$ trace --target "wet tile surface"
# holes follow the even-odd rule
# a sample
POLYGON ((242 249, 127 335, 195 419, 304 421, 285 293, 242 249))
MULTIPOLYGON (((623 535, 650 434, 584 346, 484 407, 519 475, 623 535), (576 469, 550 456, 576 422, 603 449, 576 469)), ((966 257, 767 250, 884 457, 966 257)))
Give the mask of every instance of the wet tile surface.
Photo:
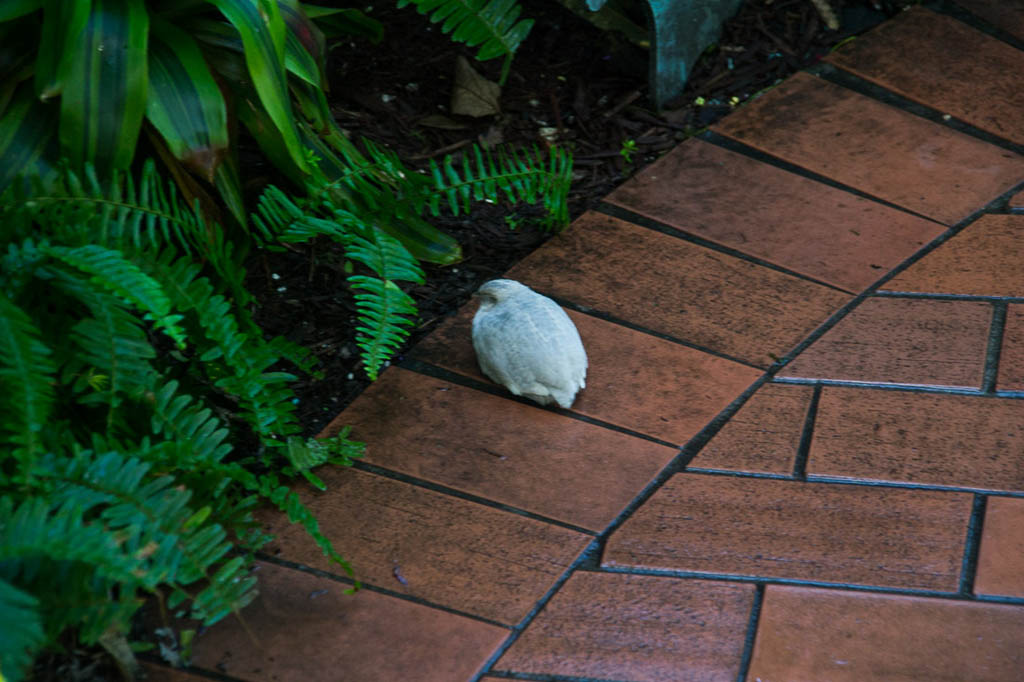
POLYGON ((694 138, 684 143, 625 183, 606 200, 685 231, 847 290, 858 293, 944 231, 944 226, 842 191, 694 138))
MULTIPOLYGON (((572 411, 668 442, 682 444, 692 437, 757 379, 762 371, 574 311, 566 310, 581 334, 589 361, 586 388, 579 394, 572 411)), ((445 322, 413 350, 412 357, 488 382, 479 370, 471 341, 470 325, 476 306, 467 306, 455 317, 445 322)))
POLYGON ((603 565, 671 570, 948 591, 957 590, 972 495, 961 493, 825 484, 687 473, 674 476, 610 537, 603 565))
POLYGON ((366 442, 366 462, 585 528, 599 530, 605 527, 626 505, 677 453, 677 449, 593 425, 547 410, 393 367, 354 401, 325 431, 329 433, 352 424, 352 438, 366 442))
POLYGON ((551 240, 511 270, 509 275, 548 295, 567 299, 626 321, 765 368, 789 350, 850 298, 848 294, 708 249, 677 238, 597 213, 587 213, 565 232, 551 240))
POLYGON ((882 286, 883 290, 909 292, 959 294, 989 296, 1024 297, 1024 268, 1024 250, 1021 246, 1021 236, 1024 232, 1024 215, 985 215, 882 286))
POLYGON ((1024 391, 1024 304, 1010 304, 1008 308, 1000 357, 997 384, 997 390, 1024 391))
MULTIPOLYGON (((359 581, 509 625, 518 623, 564 572, 592 538, 584 534, 372 474, 335 468, 322 471, 328 493, 307 492, 301 496, 319 520, 321 530, 352 566, 359 581)), ((266 550, 285 560, 341 575, 342 569, 330 563, 304 530, 276 511, 260 515, 265 529, 277 538, 266 550)))
POLYGON ((732 682, 739 671, 745 633, 754 596, 754 586, 710 581, 581 572, 571 578, 496 664, 494 669, 536 674, 650 682, 680 679, 696 682, 732 682))
POLYGON ((195 638, 193 666, 219 671, 236 679, 258 682, 294 680, 333 682, 339 679, 339 671, 344 671, 344 678, 364 682, 393 682, 398 679, 446 682, 471 679, 509 634, 506 629, 364 589, 351 596, 342 594, 348 585, 266 563, 259 563, 260 595, 245 611, 246 622, 259 642, 254 644, 236 619, 227 618, 195 638))
POLYGON ((955 0, 956 4, 961 6, 976 15, 982 18, 992 25, 1024 41, 1024 5, 1018 1, 996 0, 955 0))
POLYGON ((987 501, 983 530, 973 591, 978 594, 1024 598, 1024 499, 1016 498, 990 497, 987 501))
POLYGON ((881 298, 872 298, 864 301, 809 347, 779 373, 780 377, 971 388, 981 389, 993 310, 991 304, 984 302, 881 298))
POLYGON ((1024 668, 1024 607, 915 597, 770 585, 766 590, 748 680, 776 681, 887 682, 898 680, 929 680, 987 682, 1015 682, 1024 668))
POLYGON ((688 469, 727 470, 788 475, 792 474, 814 388, 804 386, 769 383, 761 387, 705 446, 689 464, 688 469))
POLYGON ((903 96, 964 121, 977 128, 1018 143, 1024 142, 1024 121, 1018 113, 1024 109, 1024 91, 1019 86, 1019 74, 1024 72, 1024 53, 949 16, 940 15, 920 7, 913 7, 828 56, 826 60, 903 96))
POLYGON ((821 175, 949 225, 963 219, 1024 179, 1024 157, 991 145, 874 100, 811 75, 799 73, 712 127, 718 132, 821 175))
POLYGON ((808 476, 966 487, 1006 491, 1024 491, 1024 400, 891 391, 825 386, 822 392, 807 467, 808 476))

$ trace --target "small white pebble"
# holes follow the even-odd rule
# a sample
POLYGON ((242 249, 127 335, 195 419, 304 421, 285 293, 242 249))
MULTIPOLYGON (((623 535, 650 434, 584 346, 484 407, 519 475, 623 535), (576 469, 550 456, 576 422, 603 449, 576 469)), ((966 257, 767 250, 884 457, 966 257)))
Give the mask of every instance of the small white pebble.
POLYGON ((389 103, 395 99, 395 96, 388 94, 385 93, 381 95, 381 100, 385 103, 389 103))
POLYGON ((280 294, 280 292, 284 292, 288 289, 287 288, 286 286, 281 286, 276 289, 280 294))
POLYGON ((349 380, 353 380, 354 378, 354 374, 352 373, 348 373, 346 377, 348 381, 349 380))
POLYGON ((948 121, 952 118, 950 114, 945 114, 941 117, 944 121, 948 121))
POLYGON ((272 273, 271 277, 275 280, 278 280, 282 277, 277 273, 272 273))

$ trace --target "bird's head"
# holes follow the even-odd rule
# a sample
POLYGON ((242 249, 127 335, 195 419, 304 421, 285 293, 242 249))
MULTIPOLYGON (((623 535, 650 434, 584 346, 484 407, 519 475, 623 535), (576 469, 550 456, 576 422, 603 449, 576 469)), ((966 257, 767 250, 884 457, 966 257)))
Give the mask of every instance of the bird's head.
POLYGON ((485 283, 476 291, 475 295, 480 298, 481 304, 481 308, 486 309, 507 300, 512 297, 524 291, 529 291, 528 287, 516 281, 508 279, 496 279, 485 283))

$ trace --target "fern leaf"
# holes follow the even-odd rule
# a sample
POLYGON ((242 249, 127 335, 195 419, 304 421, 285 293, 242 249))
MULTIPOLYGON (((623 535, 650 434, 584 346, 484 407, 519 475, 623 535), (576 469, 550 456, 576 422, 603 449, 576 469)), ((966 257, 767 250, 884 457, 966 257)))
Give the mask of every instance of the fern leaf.
POLYGON ((421 14, 429 14, 433 23, 444 22, 441 27, 443 33, 450 33, 453 40, 464 43, 472 47, 481 46, 475 58, 482 61, 501 56, 506 57, 499 84, 505 84, 511 62, 511 58, 534 24, 532 19, 517 21, 521 10, 516 0, 398 0, 398 8, 413 3, 421 14))
POLYGON ((372 235, 372 240, 353 234, 346 247, 346 254, 349 258, 361 262, 383 279, 409 281, 423 284, 425 280, 423 272, 415 260, 398 240, 376 229, 372 235))
POLYGON ((41 434, 53 407, 56 368, 51 359, 51 350, 41 341, 41 332, 21 309, 0 292, 0 395, 0 414, 5 415, 2 421, 3 430, 9 434, 9 442, 18 446, 13 455, 20 461, 19 471, 31 472, 32 463, 43 448, 41 434))
POLYGON ((0 670, 4 671, 4 679, 10 682, 20 682, 26 675, 36 652, 40 650, 45 642, 41 616, 39 612, 39 601, 34 597, 0 578, 0 670))
POLYGON ((454 214, 468 213, 474 201, 486 200, 495 201, 501 192, 512 203, 534 203, 540 198, 547 212, 543 224, 549 228, 568 224, 568 195, 572 178, 572 160, 570 154, 557 148, 550 150, 548 158, 536 149, 519 152, 502 152, 496 159, 491 153, 474 146, 472 161, 468 154, 463 156, 461 173, 451 156, 446 157, 441 163, 431 160, 430 167, 431 187, 420 196, 419 202, 431 211, 434 216, 439 215, 439 199, 443 197, 454 214))
POLYGON ((170 302, 158 283, 117 251, 96 245, 86 245, 77 247, 46 246, 44 252, 92 276, 91 281, 105 288, 144 311, 145 317, 153 321, 173 339, 179 348, 185 348, 186 332, 178 325, 181 315, 170 314, 170 302))
POLYGON ((354 290, 359 291, 354 296, 359 314, 356 342, 360 348, 365 370, 371 380, 375 381, 384 362, 394 354, 405 340, 414 321, 412 317, 417 313, 414 301, 392 281, 354 274, 347 279, 354 290))

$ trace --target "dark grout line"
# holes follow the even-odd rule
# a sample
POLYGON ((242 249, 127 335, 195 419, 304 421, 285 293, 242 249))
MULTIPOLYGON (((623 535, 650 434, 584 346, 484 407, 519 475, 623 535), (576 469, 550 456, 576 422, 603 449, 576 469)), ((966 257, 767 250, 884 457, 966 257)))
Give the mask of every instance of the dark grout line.
POLYGON ((855 388, 871 390, 934 394, 970 396, 984 398, 1018 399, 1024 396, 1024 392, 1018 391, 984 391, 980 389, 946 386, 934 386, 910 384, 893 384, 873 382, 792 377, 774 377, 772 382, 793 385, 829 386, 845 388, 855 388))
POLYGON ((823 387, 819 384, 814 387, 804 424, 794 463, 793 474, 794 480, 807 481, 807 466, 813 434, 814 427, 816 422, 818 407, 823 387))
POLYGON ((162 659, 157 655, 145 652, 137 654, 139 659, 155 666, 158 666, 172 672, 184 672, 196 677, 212 680, 219 682, 245 682, 244 679, 235 677, 216 671, 190 665, 182 668, 175 668, 162 659))
POLYGON ((490 672, 486 674, 492 678, 539 682, 631 682, 630 680, 626 680, 606 678, 582 677, 547 674, 540 674, 509 671, 499 671, 497 672, 490 672))
MULTIPOLYGON (((982 600, 971 595, 961 593, 959 589, 947 591, 884 586, 868 584, 819 581, 800 579, 690 571, 681 570, 638 568, 619 566, 603 568, 601 572, 626 575, 636 575, 672 578, 687 580, 710 580, 733 583, 750 583, 766 587, 772 585, 816 588, 855 593, 869 593, 942 599, 946 601, 963 602, 996 601, 989 598, 982 600)), ((1005 597, 997 599, 1001 603, 1024 605, 1024 598, 1005 597)))
POLYGON ((855 486, 875 488, 889 488, 960 493, 977 493, 994 496, 1017 498, 1024 498, 1024 491, 1014 491, 998 490, 974 487, 893 481, 857 478, 857 479, 820 475, 810 475, 804 481, 789 475, 706 468, 686 469, 686 473, 741 478, 792 481, 811 485, 816 484, 855 486))
POLYGON ((752 659, 755 642, 765 595, 765 585, 757 584, 749 619, 737 678, 737 682, 744 682, 747 678, 752 659))
POLYGON ((484 675, 490 675, 493 667, 504 654, 515 642, 521 634, 547 605, 554 596, 570 578, 582 565, 593 561, 593 555, 599 551, 599 540, 595 539, 581 552, 579 557, 569 566, 542 597, 536 601, 525 617, 517 624, 511 628, 511 632, 502 643, 483 664, 469 682, 479 682, 484 675))
POLYGON ((708 130, 695 136, 699 139, 725 149, 788 172, 861 198, 868 200, 939 225, 946 225, 933 218, 919 213, 841 182, 755 148, 737 140, 708 130))
POLYGON ((947 15, 969 26, 1003 42, 1024 52, 1024 41, 994 25, 982 18, 972 13, 968 9, 948 0, 939 0, 925 4, 927 8, 938 13, 947 15))
POLYGON ((503 388, 493 384, 483 382, 421 360, 408 357, 395 364, 403 369, 510 400, 538 409, 546 410, 576 420, 675 449, 679 449, 679 444, 666 441, 595 418, 568 410, 552 407, 541 406, 529 399, 513 395, 503 388))
POLYGON ((967 530, 961 571, 960 594, 965 597, 972 597, 978 557, 986 507, 986 497, 976 493, 973 500, 972 511, 967 530))
POLYGON ((875 293, 874 296, 880 298, 891 298, 947 301, 958 302, 962 301, 967 302, 1017 303, 1024 303, 1024 297, 985 295, 961 294, 941 294, 918 292, 909 292, 893 290, 883 290, 875 293))
POLYGON ((856 293, 796 271, 688 232, 618 205, 602 201, 592 210, 672 237, 760 266, 849 295, 856 293))
POLYGON ((631 322, 602 311, 559 297, 541 289, 537 289, 538 292, 547 295, 562 306, 583 314, 614 324, 688 348, 700 351, 704 353, 762 371, 766 370, 766 366, 755 364, 747 360, 736 357, 711 348, 687 341, 631 322))
POLYGON ((982 390, 987 393, 994 393, 996 390, 1000 359, 1008 307, 1006 302, 993 302, 993 311, 982 385, 982 390))
POLYGON ((369 463, 356 460, 352 468, 383 477, 488 507, 566 529, 593 537, 597 535, 597 531, 548 517, 486 498, 482 497, 440 484, 369 463))
POLYGON ((808 73, 818 76, 827 81, 871 98, 875 100, 995 146, 1024 156, 1024 146, 983 130, 943 112, 902 96, 880 85, 876 84, 838 66, 827 62, 821 62, 807 69, 808 73))
MULTIPOLYGON (((382 594, 451 614, 505 629, 512 629, 513 626, 488 618, 454 608, 396 590, 392 590, 378 585, 360 581, 359 589, 382 594)), ((262 552, 257 552, 253 555, 261 561, 274 564, 283 568, 313 575, 347 586, 351 589, 356 583, 350 577, 311 567, 300 563, 266 554, 262 552)))

